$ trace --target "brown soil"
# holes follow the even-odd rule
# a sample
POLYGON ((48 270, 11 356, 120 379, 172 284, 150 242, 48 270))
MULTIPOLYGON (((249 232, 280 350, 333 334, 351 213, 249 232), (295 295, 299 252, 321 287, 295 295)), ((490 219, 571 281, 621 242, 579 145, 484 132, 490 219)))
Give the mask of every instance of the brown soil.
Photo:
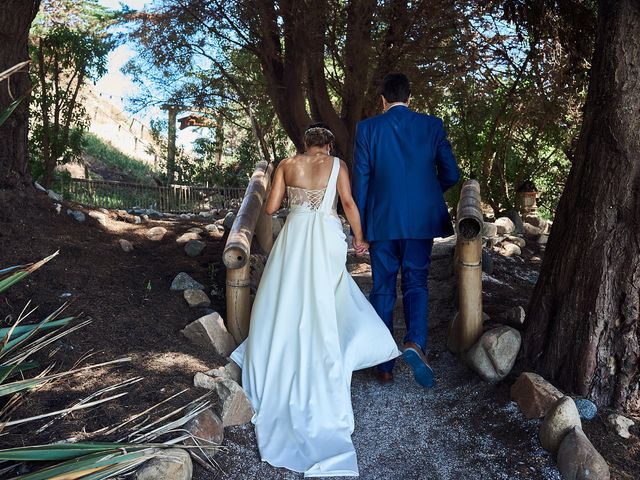
MULTIPOLYGON (((118 366, 76 374, 67 380, 53 382, 28 397, 27 402, 11 417, 18 418, 68 407, 100 388, 128 378, 143 377, 142 381, 127 389, 128 395, 116 401, 69 415, 38 436, 32 432, 46 421, 9 428, 0 439, 5 447, 59 440, 73 437, 81 439, 101 428, 115 424, 192 385, 193 374, 222 365, 225 360, 206 350, 193 346, 179 333, 187 324, 207 312, 203 309, 190 309, 179 292, 169 291, 170 284, 177 273, 186 272, 207 287, 207 294, 213 289, 223 293, 225 273, 221 263, 221 256, 224 240, 205 239, 207 245, 202 255, 196 258, 189 258, 174 239, 191 228, 212 222, 176 220, 151 221, 135 225, 116 219, 113 211, 106 227, 89 217, 81 224, 66 214, 66 204, 61 214, 56 214, 52 203, 44 193, 33 191, 26 194, 0 192, 0 255, 2 267, 34 262, 60 249, 59 255, 35 273, 3 294, 0 315, 6 325, 29 302, 38 309, 33 320, 42 318, 69 299, 68 313, 91 319, 92 323, 58 342, 55 355, 37 358, 44 364, 56 363, 55 370, 68 369, 89 352, 93 354, 83 365, 130 357, 131 361, 118 366), (162 225, 169 231, 161 242, 148 241, 143 234, 149 227, 162 225), (131 241, 136 249, 126 254, 118 244, 119 237, 131 241)), ((202 390, 192 388, 172 403, 176 407, 202 394, 202 390)), ((213 309, 225 316, 224 297, 210 294, 213 309)), ((87 209, 71 204, 70 207, 88 213, 87 209)))
MULTIPOLYGON (((193 259, 188 257, 174 239, 191 228, 209 223, 203 220, 162 220, 136 225, 120 220, 112 213, 106 227, 89 217, 81 224, 64 213, 56 214, 45 194, 33 191, 21 194, 0 191, 0 268, 36 261, 60 249, 60 255, 26 280, 1 295, 0 316, 5 327, 29 301, 39 307, 35 316, 39 319, 70 299, 69 313, 92 319, 92 323, 57 343, 52 356, 42 355, 38 358, 43 364, 55 363, 56 371, 69 368, 89 353, 93 355, 81 365, 129 357, 131 361, 122 365, 78 374, 67 380, 54 382, 32 395, 12 417, 16 418, 68 407, 102 387, 128 378, 143 377, 141 382, 127 389, 128 395, 113 402, 69 415, 40 434, 34 433, 46 420, 4 430, 0 445, 4 447, 41 443, 71 438, 91 438, 91 433, 120 422, 183 389, 189 389, 186 394, 170 403, 175 408, 205 392, 192 387, 193 374, 225 363, 224 359, 191 344, 179 333, 183 327, 207 311, 189 309, 180 293, 169 291, 170 283, 178 272, 187 272, 211 291, 223 292, 225 271, 220 260, 224 241, 206 238, 207 246, 202 256, 193 259), (161 242, 148 241, 143 234, 149 227, 165 226, 169 232, 161 242), (129 239, 136 247, 132 253, 124 253, 117 242, 119 238, 129 239)), ((470 416, 464 428, 471 436, 489 432, 502 444, 524 449, 536 443, 537 421, 523 421, 510 401, 508 391, 518 372, 517 366, 510 376, 496 387, 488 388, 471 373, 461 370, 450 382, 468 397, 485 392, 473 402, 493 406, 470 416)), ((528 245, 522 258, 508 259, 492 252, 495 265, 493 274, 483 282, 486 311, 494 318, 509 307, 526 304, 536 279, 540 253, 535 245, 528 245)), ((608 412, 602 411, 593 421, 582 421, 585 432, 610 465, 613 479, 636 479, 640 471, 640 443, 638 426, 631 428, 632 438, 624 441, 605 424, 608 412)), ((219 454, 218 460, 228 474, 211 475, 196 466, 194 478, 249 478, 240 473, 257 469, 267 475, 251 478, 297 478, 301 476, 260 464, 252 426, 227 428, 225 444, 230 452, 219 454), (244 461, 251 464, 245 471, 240 467, 244 461)), ((445 376, 458 363, 444 348, 446 324, 432 324, 433 348, 429 356, 445 376)), ((356 418, 365 425, 366 396, 358 400, 373 382, 365 371, 354 376, 356 418)), ((385 466, 361 457, 363 478, 375 478, 367 473, 385 466)), ((518 478, 541 478, 532 464, 522 464, 518 478)), ((220 295, 211 295, 213 309, 225 315, 224 298, 220 295)), ((354 275, 367 275, 369 265, 362 261, 352 267, 354 275)), ((356 446, 369 447, 367 437, 356 430, 356 446)), ((453 415, 444 409, 430 412, 434 419, 453 415)), ((404 393, 390 389, 391 401, 398 401, 404 393)), ((451 418, 447 424, 455 426, 459 419, 451 418)), ((70 206, 88 213, 86 208, 70 206)), ((398 389, 406 388, 398 381, 398 389)))

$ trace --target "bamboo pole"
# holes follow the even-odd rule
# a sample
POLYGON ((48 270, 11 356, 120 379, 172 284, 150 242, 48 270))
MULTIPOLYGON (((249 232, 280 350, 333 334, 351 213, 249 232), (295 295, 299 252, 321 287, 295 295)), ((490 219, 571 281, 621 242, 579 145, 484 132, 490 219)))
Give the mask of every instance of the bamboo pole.
POLYGON ((248 335, 251 309, 250 286, 250 252, 253 235, 257 228, 257 236, 262 248, 268 252, 271 248, 272 237, 271 222, 267 222, 265 218, 272 219, 264 213, 263 208, 270 188, 273 165, 262 160, 257 165, 247 188, 241 205, 228 237, 223 256, 223 260, 227 269, 226 293, 227 301, 227 327, 237 343, 241 343, 248 335))
POLYGON ((228 269, 239 269, 249 261, 251 243, 254 232, 271 184, 271 177, 273 165, 261 160, 257 165, 247 188, 241 205, 228 237, 223 256, 223 262, 228 269))
POLYGON ((479 183, 474 180, 468 180, 463 185, 457 211, 457 239, 455 261, 455 268, 458 278, 458 285, 459 309, 450 325, 447 344, 449 349, 456 353, 465 351, 473 345, 480 337, 482 333, 482 236, 483 218, 480 200, 480 190, 479 183))

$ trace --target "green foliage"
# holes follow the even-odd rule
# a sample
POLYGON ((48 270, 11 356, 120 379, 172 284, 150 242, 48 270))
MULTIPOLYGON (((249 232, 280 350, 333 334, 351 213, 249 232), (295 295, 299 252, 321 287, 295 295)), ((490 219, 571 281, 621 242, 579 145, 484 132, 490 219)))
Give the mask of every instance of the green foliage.
POLYGON ((113 20, 94 1, 78 3, 65 1, 57 2, 51 0, 44 3, 42 12, 34 23, 31 33, 32 80, 34 85, 31 104, 30 147, 30 167, 32 176, 42 181, 45 186, 49 186, 53 178, 53 172, 56 165, 80 160, 83 132, 88 128, 89 118, 82 103, 82 87, 89 81, 96 80, 106 72, 107 54, 115 44, 104 31, 113 20))
POLYGON ((116 171, 132 178, 132 181, 146 184, 151 183, 151 178, 158 173, 148 164, 127 155, 115 147, 107 143, 92 133, 86 131, 83 136, 83 152, 97 160, 111 171, 116 171))

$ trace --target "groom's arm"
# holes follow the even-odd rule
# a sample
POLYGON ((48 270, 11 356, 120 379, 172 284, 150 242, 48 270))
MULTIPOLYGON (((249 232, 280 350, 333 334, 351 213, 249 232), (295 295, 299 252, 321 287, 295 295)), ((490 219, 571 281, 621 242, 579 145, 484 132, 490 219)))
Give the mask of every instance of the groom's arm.
POLYGON ((460 178, 460 172, 455 159, 450 142, 448 140, 447 135, 442 120, 438 118, 438 127, 436 151, 436 155, 437 177, 443 193, 456 184, 460 178))
POLYGON ((359 210, 362 229, 366 238, 366 207, 369 184, 370 172, 370 155, 365 129, 360 121, 356 127, 355 143, 353 161, 353 174, 352 187, 353 197, 359 210))

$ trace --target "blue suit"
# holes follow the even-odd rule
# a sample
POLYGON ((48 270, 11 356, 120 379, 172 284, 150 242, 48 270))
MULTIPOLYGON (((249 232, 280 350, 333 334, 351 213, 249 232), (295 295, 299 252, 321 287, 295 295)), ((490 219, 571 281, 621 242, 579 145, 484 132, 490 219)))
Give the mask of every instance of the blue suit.
MULTIPOLYGON (((373 284, 370 301, 389 329, 393 332, 393 311, 396 299, 396 282, 398 271, 402 269, 402 286, 407 334, 403 341, 416 343, 422 350, 426 349, 428 325, 428 291, 427 282, 433 238, 451 235, 453 230, 443 193, 458 182, 460 173, 441 119, 414 112, 407 107, 399 105, 392 107, 382 114, 359 122, 357 126, 354 155, 353 182, 353 195, 359 209, 365 237, 370 243, 373 284)), ((378 367, 381 371, 392 371, 393 361, 378 367)))

